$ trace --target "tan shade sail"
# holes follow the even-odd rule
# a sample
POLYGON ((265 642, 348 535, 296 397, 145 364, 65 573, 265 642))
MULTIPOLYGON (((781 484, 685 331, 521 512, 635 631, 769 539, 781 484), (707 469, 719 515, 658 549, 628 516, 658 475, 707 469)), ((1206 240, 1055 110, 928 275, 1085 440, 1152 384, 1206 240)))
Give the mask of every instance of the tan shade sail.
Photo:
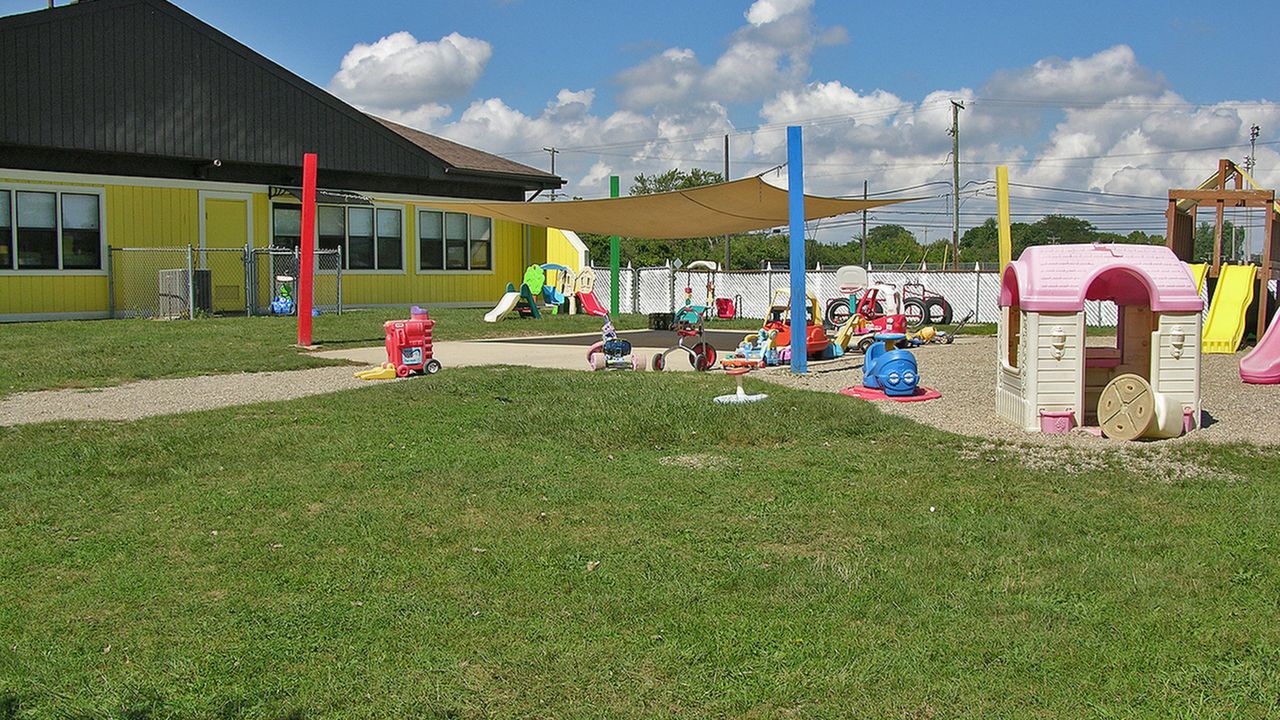
MULTIPOLYGON (((539 226, 606 235, 663 239, 715 236, 785 226, 789 223, 787 191, 768 184, 757 176, 735 181, 666 193, 605 199, 552 202, 520 202, 476 201, 433 202, 424 206, 449 211, 463 212, 539 226)), ((907 201, 913 198, 889 199, 843 199, 805 195, 805 220, 826 218, 907 201)))

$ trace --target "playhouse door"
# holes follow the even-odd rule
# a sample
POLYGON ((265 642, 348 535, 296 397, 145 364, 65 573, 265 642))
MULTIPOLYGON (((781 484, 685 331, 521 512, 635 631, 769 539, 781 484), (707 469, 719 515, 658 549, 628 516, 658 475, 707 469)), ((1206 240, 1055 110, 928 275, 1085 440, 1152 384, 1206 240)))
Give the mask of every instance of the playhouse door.
POLYGON ((245 311, 245 273, 243 248, 250 243, 251 195, 226 194, 202 195, 203 229, 199 267, 208 271, 213 312, 221 313, 237 313, 245 311))

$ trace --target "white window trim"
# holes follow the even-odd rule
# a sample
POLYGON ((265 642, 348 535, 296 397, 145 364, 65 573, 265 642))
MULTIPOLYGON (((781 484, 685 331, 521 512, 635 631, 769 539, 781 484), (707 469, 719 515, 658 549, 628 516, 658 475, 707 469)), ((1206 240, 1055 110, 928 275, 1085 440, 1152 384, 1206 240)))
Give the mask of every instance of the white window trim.
MULTIPOLYGON (((400 211, 401 269, 356 269, 342 268, 342 275, 406 275, 408 266, 406 207, 394 203, 376 202, 369 206, 364 206, 317 204, 317 213, 319 207, 323 206, 344 208, 344 232, 346 236, 343 249, 343 262, 348 264, 349 232, 349 218, 345 213, 349 207, 372 207, 374 211, 374 227, 375 261, 376 263, 377 227, 377 209, 391 209, 400 211)), ((274 207, 301 207, 301 203, 281 202, 273 199, 269 202, 268 213, 269 236, 267 247, 274 247, 274 207)), ((313 229, 314 235, 313 241, 318 251, 319 229, 317 221, 313 229)), ((321 269, 317 268, 315 272, 330 275, 336 274, 336 270, 321 269)))
POLYGON ((63 260, 62 213, 62 193, 74 194, 94 195, 98 197, 100 240, 100 269, 40 269, 22 270, 12 267, 0 269, 0 276, 25 277, 56 276, 60 277, 75 276, 108 276, 108 241, 106 217, 105 189, 100 187, 73 185, 52 185, 0 183, 0 191, 10 191, 10 225, 13 242, 13 254, 15 265, 17 261, 18 234, 17 217, 17 192, 48 192, 55 193, 55 218, 56 222, 58 263, 61 268, 63 260))
MULTIPOLYGON (((495 221, 490 217, 490 256, 488 269, 470 269, 471 218, 476 217, 488 217, 462 213, 468 217, 467 251, 468 269, 421 269, 421 259, 420 214, 424 212, 435 212, 444 213, 457 211, 446 211, 428 207, 419 207, 413 209, 420 215, 415 218, 415 227, 418 231, 415 238, 415 251, 414 274, 419 275, 441 275, 454 276, 473 275, 477 276, 494 275, 497 262, 495 221)), ((445 242, 443 237, 440 242, 445 242)))

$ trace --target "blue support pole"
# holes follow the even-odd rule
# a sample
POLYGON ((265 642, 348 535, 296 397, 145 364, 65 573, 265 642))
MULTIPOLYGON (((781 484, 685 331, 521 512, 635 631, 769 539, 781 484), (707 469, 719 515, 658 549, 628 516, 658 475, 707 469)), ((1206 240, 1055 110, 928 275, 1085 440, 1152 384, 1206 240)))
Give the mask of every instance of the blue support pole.
POLYGON ((787 130, 790 243, 791 357, 790 367, 793 374, 807 374, 807 363, 805 257, 804 227, 805 223, 804 203, 802 135, 800 126, 789 126, 787 130))

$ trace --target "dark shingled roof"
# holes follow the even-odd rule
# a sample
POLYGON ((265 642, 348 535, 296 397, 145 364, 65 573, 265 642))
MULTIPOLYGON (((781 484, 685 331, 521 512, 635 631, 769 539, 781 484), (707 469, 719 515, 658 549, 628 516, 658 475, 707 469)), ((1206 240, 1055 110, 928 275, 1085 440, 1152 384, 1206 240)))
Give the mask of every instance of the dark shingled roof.
POLYGON ((0 121, 0 167, 298 186, 303 153, 318 153, 320 182, 326 186, 371 191, 522 201, 525 192, 561 187, 565 181, 549 173, 368 115, 165 0, 94 0, 0 18, 0 121))
POLYGON ((529 176, 540 176, 550 181, 559 180, 557 176, 508 159, 469 147, 374 115, 369 115, 375 120, 448 164, 461 170, 489 174, 529 176))

